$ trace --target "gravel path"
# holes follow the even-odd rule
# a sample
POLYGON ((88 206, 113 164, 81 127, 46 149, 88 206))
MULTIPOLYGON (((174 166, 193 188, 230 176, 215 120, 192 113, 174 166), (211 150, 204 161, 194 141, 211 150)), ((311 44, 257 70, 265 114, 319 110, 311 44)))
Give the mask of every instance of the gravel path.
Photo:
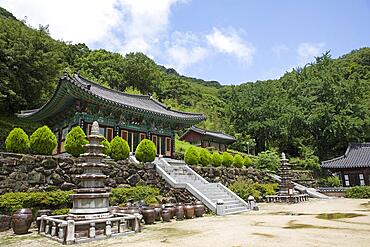
MULTIPOLYGON (((210 216, 180 222, 160 223, 145 227, 141 233, 133 235, 114 238, 76 245, 80 247, 117 246, 144 247, 164 246, 168 247, 173 246, 179 247, 184 246, 195 247, 199 246, 203 247, 252 246, 349 246, 370 246, 370 205, 369 200, 341 199, 319 200, 310 199, 309 201, 298 204, 260 204, 260 211, 222 217, 210 216), (344 218, 332 219, 325 219, 333 216, 332 213, 341 213, 336 215, 344 218), (325 213, 330 215, 321 215, 325 213)), ((32 246, 30 247, 63 246, 55 242, 37 235, 34 229, 31 234, 20 236, 14 236, 11 231, 0 233, 0 246, 18 247, 32 246)))

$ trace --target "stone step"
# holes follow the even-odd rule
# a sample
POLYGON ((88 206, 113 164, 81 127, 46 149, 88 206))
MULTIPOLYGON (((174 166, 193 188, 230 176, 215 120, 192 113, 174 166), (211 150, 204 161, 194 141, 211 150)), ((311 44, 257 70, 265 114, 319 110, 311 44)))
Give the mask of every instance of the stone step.
POLYGON ((225 209, 225 212, 226 214, 238 212, 246 211, 249 209, 245 206, 243 206, 239 207, 229 208, 225 209))
POLYGON ((240 203, 234 203, 232 204, 224 204, 225 209, 234 208, 241 207, 244 205, 240 203))

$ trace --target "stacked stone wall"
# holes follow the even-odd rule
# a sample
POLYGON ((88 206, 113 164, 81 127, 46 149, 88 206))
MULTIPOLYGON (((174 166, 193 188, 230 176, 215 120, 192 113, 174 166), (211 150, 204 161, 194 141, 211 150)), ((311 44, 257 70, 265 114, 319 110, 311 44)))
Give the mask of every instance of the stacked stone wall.
MULTIPOLYGON (((57 189, 68 190, 76 188, 77 182, 76 175, 81 174, 83 170, 74 165, 81 162, 80 158, 74 158, 50 156, 6 153, 0 153, 0 194, 8 192, 45 191, 57 189)), ((162 195, 168 199, 184 202, 194 200, 191 194, 184 189, 177 189, 173 188, 160 177, 156 172, 154 164, 139 164, 131 163, 126 160, 116 162, 112 160, 107 160, 104 162, 110 166, 103 171, 108 177, 106 181, 106 185, 113 188, 118 187, 126 187, 140 185, 150 185, 159 188, 162 195)), ((209 182, 220 182, 227 186, 239 178, 250 179, 261 182, 273 182, 266 173, 249 168, 202 167, 194 166, 192 168, 209 182)))

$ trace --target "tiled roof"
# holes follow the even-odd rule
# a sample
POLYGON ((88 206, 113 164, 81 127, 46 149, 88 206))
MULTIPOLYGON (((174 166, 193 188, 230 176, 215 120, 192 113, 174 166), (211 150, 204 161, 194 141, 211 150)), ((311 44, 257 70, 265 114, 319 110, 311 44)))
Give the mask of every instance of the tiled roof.
POLYGON ((133 95, 110 89, 102 86, 78 75, 71 76, 65 75, 60 81, 57 89, 52 99, 42 107, 34 110, 23 111, 17 115, 24 118, 41 119, 56 113, 58 107, 65 107, 70 100, 74 98, 82 99, 88 99, 92 97, 96 100, 105 104, 107 103, 116 107, 119 107, 123 110, 133 111, 142 114, 153 114, 166 119, 167 118, 179 122, 183 121, 196 123, 205 120, 205 116, 203 114, 191 113, 174 110, 157 101, 148 95, 133 95), (66 103, 64 105, 58 102, 66 103))
POLYGON ((344 155, 330 160, 324 161, 321 163, 321 167, 324 168, 330 169, 351 168, 355 168, 370 167, 370 144, 369 142, 367 143, 350 143, 344 155))
POLYGON ((206 136, 213 137, 217 139, 221 139, 227 141, 231 143, 236 141, 236 140, 233 136, 220 132, 203 129, 195 126, 192 126, 192 127, 188 129, 188 131, 179 139, 183 139, 181 138, 186 135, 189 131, 193 131, 206 136))

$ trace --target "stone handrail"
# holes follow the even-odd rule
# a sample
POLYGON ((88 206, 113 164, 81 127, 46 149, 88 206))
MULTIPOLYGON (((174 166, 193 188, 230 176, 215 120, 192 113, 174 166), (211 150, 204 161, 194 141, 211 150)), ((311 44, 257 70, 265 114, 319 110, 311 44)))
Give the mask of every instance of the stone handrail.
POLYGON ((228 193, 234 196, 235 197, 242 203, 249 208, 249 204, 246 202, 236 194, 221 183, 217 183, 217 187, 218 186, 228 193))
POLYGON ((161 166, 162 165, 169 167, 171 166, 168 163, 165 159, 161 158, 157 160, 156 169, 159 174, 165 179, 165 181, 169 183, 172 187, 177 188, 184 188, 186 189, 199 200, 207 206, 210 210, 215 211, 216 209, 216 204, 214 203, 210 200, 202 193, 192 185, 189 183, 184 183, 178 182, 171 177, 161 166), (161 165, 157 164, 160 162, 161 165))

